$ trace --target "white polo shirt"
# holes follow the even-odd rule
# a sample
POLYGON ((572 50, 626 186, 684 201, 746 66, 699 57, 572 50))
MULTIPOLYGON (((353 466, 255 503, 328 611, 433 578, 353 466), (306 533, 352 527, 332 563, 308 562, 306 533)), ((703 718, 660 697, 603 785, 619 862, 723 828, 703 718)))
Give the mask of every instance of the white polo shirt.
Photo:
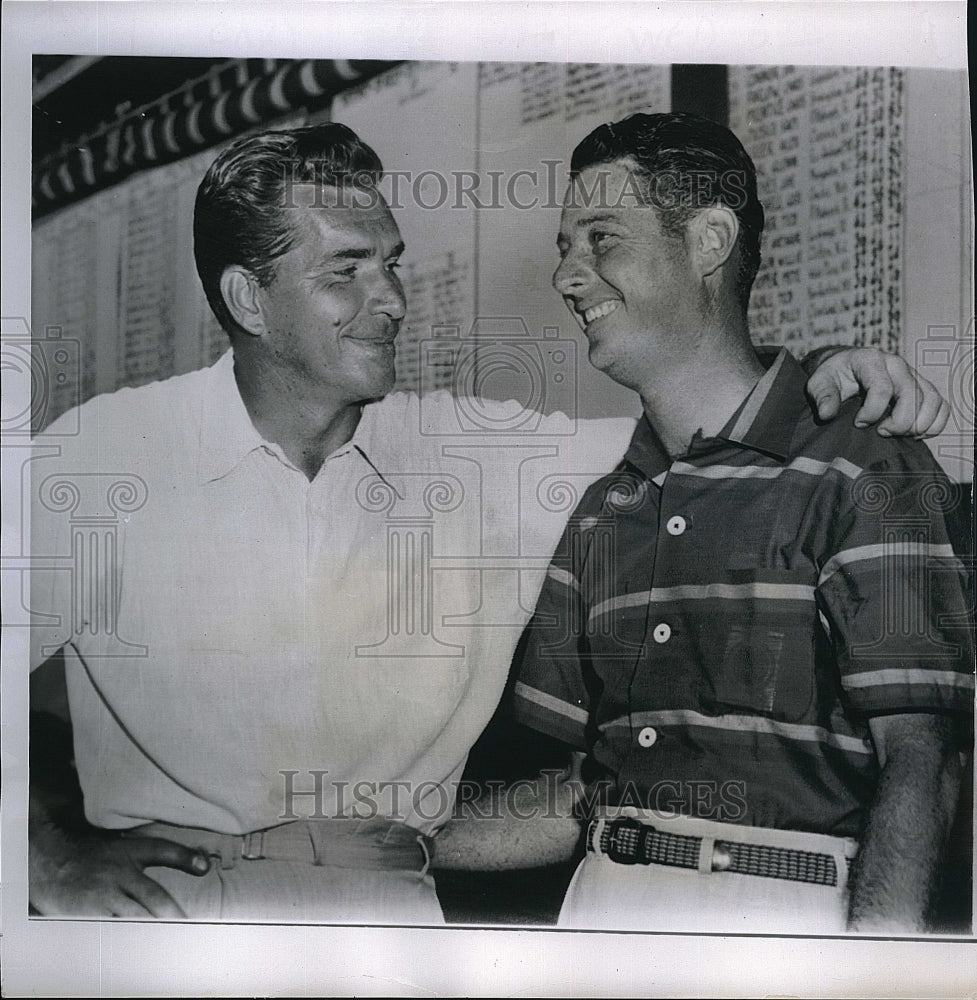
POLYGON ((238 394, 230 351, 209 369, 92 399, 37 437, 32 469, 32 669, 63 645, 77 764, 90 822, 111 829, 158 821, 233 833, 256 831, 296 817, 376 814, 402 819, 428 833, 448 818, 468 751, 498 704, 517 639, 530 614, 565 519, 589 483, 614 468, 631 438, 633 419, 572 422, 562 415, 543 417, 511 405, 456 400, 446 393, 396 394, 365 407, 353 439, 329 456, 312 482, 256 431, 238 394))

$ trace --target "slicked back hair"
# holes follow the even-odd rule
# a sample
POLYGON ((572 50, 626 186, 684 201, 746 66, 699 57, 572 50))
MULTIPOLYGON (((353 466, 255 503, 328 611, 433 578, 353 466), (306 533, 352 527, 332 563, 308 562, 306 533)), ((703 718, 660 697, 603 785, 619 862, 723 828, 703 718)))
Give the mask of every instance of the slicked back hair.
POLYGON ((348 127, 336 122, 316 126, 266 132, 241 138, 221 153, 209 168, 198 189, 194 212, 194 254, 196 267, 209 304, 223 328, 230 334, 239 329, 224 301, 220 288, 221 275, 228 266, 240 265, 253 274, 262 288, 274 281, 276 260, 290 250, 299 236, 293 212, 288 211, 292 186, 303 183, 329 187, 356 186, 377 186, 384 171, 379 156, 348 127))

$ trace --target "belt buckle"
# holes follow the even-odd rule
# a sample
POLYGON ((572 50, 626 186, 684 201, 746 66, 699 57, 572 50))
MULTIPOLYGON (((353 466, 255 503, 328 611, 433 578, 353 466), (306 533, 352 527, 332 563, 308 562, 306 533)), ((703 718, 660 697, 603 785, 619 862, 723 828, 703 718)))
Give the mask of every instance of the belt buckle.
POLYGON ((639 863, 645 863, 643 860, 645 840, 655 829, 646 825, 631 817, 614 820, 610 825, 607 848, 604 852, 609 859, 617 864, 632 865, 639 863), (635 839, 633 853, 625 853, 619 849, 618 840, 618 834, 625 831, 634 831, 635 839))

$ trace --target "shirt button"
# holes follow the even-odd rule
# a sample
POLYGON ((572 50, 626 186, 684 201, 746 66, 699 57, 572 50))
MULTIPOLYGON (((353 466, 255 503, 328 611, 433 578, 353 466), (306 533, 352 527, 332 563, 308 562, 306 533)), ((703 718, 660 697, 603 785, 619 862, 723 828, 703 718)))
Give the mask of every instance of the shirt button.
POLYGON ((669 625, 665 623, 660 623, 653 629, 653 638, 657 643, 662 644, 668 641, 671 635, 671 630, 669 625))
POLYGON ((638 741, 640 745, 645 748, 649 748, 654 745, 657 739, 657 733, 655 729, 651 727, 646 727, 641 729, 638 735, 638 741))
POLYGON ((675 536, 681 535, 685 532, 687 525, 686 519, 679 515, 675 515, 667 521, 666 528, 669 534, 675 536))

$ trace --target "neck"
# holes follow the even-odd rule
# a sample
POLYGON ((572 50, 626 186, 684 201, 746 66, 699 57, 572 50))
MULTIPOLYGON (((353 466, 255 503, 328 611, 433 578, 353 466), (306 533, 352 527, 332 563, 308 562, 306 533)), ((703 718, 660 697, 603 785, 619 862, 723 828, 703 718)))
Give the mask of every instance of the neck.
POLYGON ((750 343, 744 320, 740 331, 726 329, 715 336, 708 331, 692 339, 691 350, 665 367, 665 371, 658 369, 639 390, 644 412, 666 450, 673 457, 685 453, 696 433, 710 438, 720 432, 765 372, 750 343))
POLYGON ((247 363, 239 363, 239 353, 235 347, 235 377, 242 399, 254 426, 265 440, 278 444, 288 458, 311 482, 328 456, 352 438, 361 417, 362 403, 339 402, 330 400, 322 392, 314 393, 297 377, 279 367, 261 363, 258 358, 247 356, 247 363))

